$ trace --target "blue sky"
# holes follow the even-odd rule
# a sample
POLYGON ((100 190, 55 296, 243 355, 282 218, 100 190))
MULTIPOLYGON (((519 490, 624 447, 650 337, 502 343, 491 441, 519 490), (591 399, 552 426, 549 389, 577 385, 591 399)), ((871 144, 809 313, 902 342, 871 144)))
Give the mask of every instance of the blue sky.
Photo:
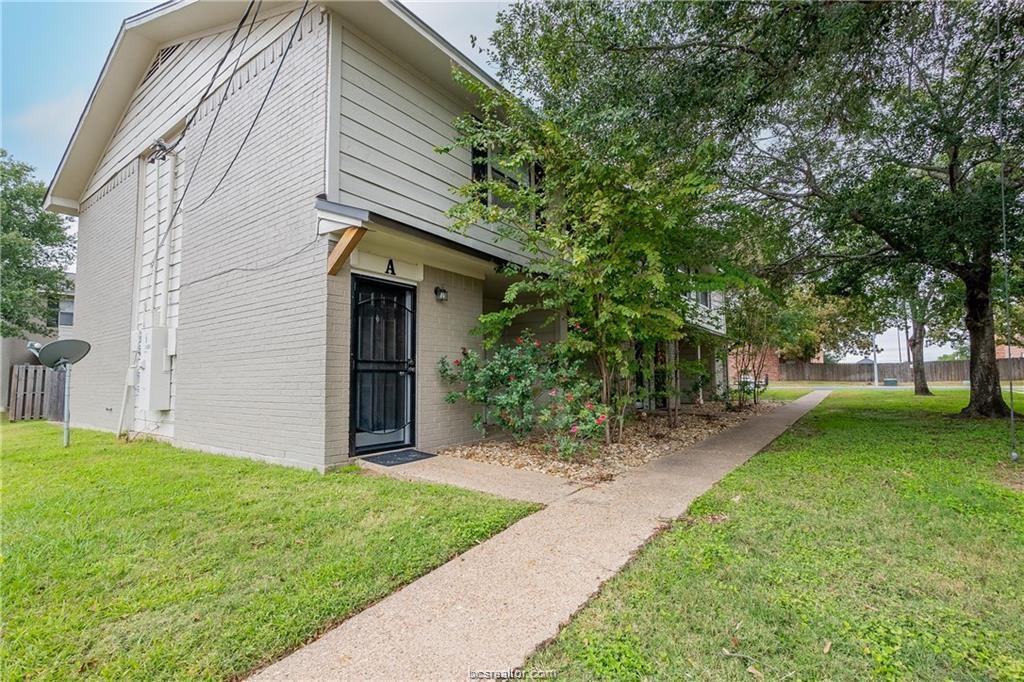
MULTIPOLYGON (((160 3, 154 2, 12 2, 0 0, 0 23, 2 34, 2 125, 0 129, 0 144, 18 159, 35 166, 39 179, 49 182, 56 168, 123 19, 160 3)), ((505 3, 472 1, 414 2, 405 3, 454 45, 481 64, 481 57, 471 46, 469 35, 488 36, 494 23, 494 15, 505 3)))

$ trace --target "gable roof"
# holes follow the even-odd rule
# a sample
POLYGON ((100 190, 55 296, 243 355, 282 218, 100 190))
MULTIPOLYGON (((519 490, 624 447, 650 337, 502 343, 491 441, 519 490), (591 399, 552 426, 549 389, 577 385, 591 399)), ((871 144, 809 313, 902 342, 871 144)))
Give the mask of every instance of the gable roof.
MULTIPOLYGON (((49 187, 44 204, 45 209, 77 216, 82 195, 137 87, 160 47, 184 37, 236 23, 243 7, 242 3, 211 0, 172 0, 125 19, 114 42, 49 187)), ((468 99, 468 95, 451 80, 451 69, 454 64, 492 87, 501 87, 496 81, 397 0, 322 0, 316 4, 331 10, 347 22, 376 39, 401 58, 413 64, 426 75, 461 98, 468 99)), ((265 12, 301 6, 293 0, 264 0, 262 7, 265 12)))

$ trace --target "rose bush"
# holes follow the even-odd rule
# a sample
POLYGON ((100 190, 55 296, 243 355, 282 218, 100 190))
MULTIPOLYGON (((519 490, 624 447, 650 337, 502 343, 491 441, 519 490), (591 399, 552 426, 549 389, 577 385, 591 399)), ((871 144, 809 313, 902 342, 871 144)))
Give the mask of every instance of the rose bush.
POLYGON ((497 346, 491 358, 485 360, 475 351, 463 348, 460 357, 450 361, 444 356, 439 363, 440 375, 450 383, 461 385, 461 390, 454 390, 445 397, 451 405, 463 399, 484 408, 474 416, 474 426, 486 436, 488 423, 495 423, 520 442, 532 433, 536 426, 539 409, 538 398, 547 382, 544 375, 550 371, 551 359, 543 346, 528 333, 524 333, 512 344, 497 346))
POLYGON ((497 346, 490 358, 484 359, 475 351, 463 348, 458 359, 440 359, 439 370, 445 380, 460 387, 446 395, 446 401, 452 404, 463 400, 483 407, 474 417, 474 426, 485 436, 489 425, 496 425, 507 432, 520 444, 540 427, 549 447, 555 449, 561 457, 569 458, 588 450, 603 436, 609 409, 597 401, 601 384, 588 375, 581 362, 565 360, 554 346, 544 346, 527 331, 509 344, 497 346))
POLYGON ((604 425, 609 413, 608 407, 599 403, 595 397, 600 391, 599 383, 578 376, 573 380, 567 380, 549 389, 547 393, 548 402, 539 414, 539 423, 544 428, 549 446, 554 448, 562 458, 567 459, 574 457, 581 453, 590 452, 604 436, 604 425))

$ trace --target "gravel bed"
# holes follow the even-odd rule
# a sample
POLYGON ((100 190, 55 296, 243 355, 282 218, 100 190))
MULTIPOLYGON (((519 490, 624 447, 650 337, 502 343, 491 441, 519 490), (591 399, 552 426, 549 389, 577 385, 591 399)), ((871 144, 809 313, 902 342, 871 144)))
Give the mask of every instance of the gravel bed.
POLYGON ((506 439, 496 438, 440 450, 440 454, 559 476, 578 482, 589 483, 611 480, 627 470, 638 467, 654 459, 683 449, 738 424, 755 415, 771 411, 783 403, 775 401, 765 401, 741 411, 726 411, 722 403, 710 403, 700 406, 684 406, 675 427, 670 427, 667 415, 639 413, 627 424, 622 442, 609 445, 602 444, 591 453, 568 460, 563 459, 538 438, 518 444, 506 439))

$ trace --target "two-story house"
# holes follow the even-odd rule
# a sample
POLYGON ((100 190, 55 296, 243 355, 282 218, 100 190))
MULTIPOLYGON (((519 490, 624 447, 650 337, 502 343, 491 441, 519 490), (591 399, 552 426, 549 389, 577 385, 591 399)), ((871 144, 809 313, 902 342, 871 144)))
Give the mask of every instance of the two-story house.
POLYGON ((452 121, 474 102, 451 78, 453 65, 496 87, 493 79, 397 2, 214 2, 182 0, 166 3, 124 22, 46 197, 48 208, 79 217, 75 335, 92 343, 92 353, 76 367, 71 409, 75 424, 166 438, 182 445, 326 471, 353 455, 408 446, 430 449, 476 438, 468 407, 444 403, 445 388, 435 368, 440 357, 480 343, 470 332, 479 314, 498 304, 508 283, 495 269, 500 262, 524 262, 523 252, 482 225, 462 235, 449 231, 446 211, 456 199, 451 191, 473 176, 469 150, 440 155, 434 148, 453 140, 452 121))

